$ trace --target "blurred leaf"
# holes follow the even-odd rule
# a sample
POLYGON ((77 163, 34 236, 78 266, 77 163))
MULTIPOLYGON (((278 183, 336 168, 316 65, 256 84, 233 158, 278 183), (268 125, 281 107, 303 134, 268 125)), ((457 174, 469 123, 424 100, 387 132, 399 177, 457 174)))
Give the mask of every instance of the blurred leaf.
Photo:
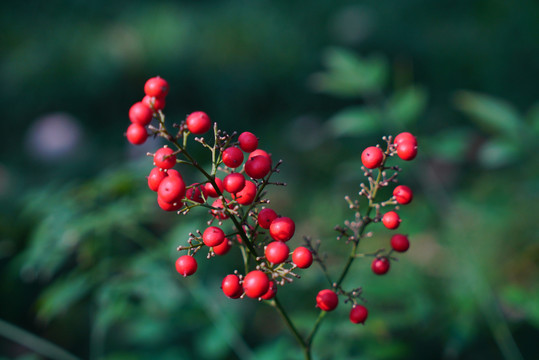
POLYGON ((360 106, 346 108, 330 118, 327 124, 331 133, 335 136, 348 136, 367 135, 373 133, 381 128, 381 117, 380 113, 377 109, 360 106))
POLYGON ((510 104, 502 100, 487 95, 479 94, 467 91, 459 91, 455 94, 454 101, 457 108, 494 135, 505 137, 511 137, 517 140, 522 129, 523 122, 517 110, 510 104))
POLYGON ((388 101, 387 106, 387 117, 397 123, 408 125, 418 120, 419 116, 424 112, 427 104, 427 92, 423 88, 415 86, 411 86, 405 89, 397 91, 388 101))
POLYGON ((465 155, 468 151, 472 142, 474 133, 471 130, 463 128, 455 128, 442 131, 435 135, 425 138, 422 142, 427 147, 427 151, 439 158, 451 161, 459 162, 465 159, 465 155))
POLYGON ((539 288, 529 290, 513 285, 507 287, 503 290, 502 295, 503 299, 513 307, 515 307, 518 312, 524 312, 526 319, 533 323, 534 326, 539 327, 539 288))
POLYGON ((479 150, 478 155, 478 160, 481 165, 488 168, 495 168, 507 165, 515 161, 520 152, 520 147, 513 142, 503 139, 495 139, 485 143, 479 150))
POLYGON ((527 122, 531 127, 535 134, 539 134, 539 103, 534 104, 528 112, 527 111, 526 118, 527 122))

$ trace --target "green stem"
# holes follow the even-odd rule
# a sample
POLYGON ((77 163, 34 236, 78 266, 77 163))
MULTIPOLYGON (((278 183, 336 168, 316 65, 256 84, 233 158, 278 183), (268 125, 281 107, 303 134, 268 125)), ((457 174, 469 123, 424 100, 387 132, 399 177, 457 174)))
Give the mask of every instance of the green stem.
POLYGON ((311 360, 311 350, 310 343, 304 340, 304 339, 299 332, 293 323, 283 307, 276 296, 270 304, 275 307, 283 319, 285 323, 294 336, 301 347, 304 353, 306 360, 311 360))

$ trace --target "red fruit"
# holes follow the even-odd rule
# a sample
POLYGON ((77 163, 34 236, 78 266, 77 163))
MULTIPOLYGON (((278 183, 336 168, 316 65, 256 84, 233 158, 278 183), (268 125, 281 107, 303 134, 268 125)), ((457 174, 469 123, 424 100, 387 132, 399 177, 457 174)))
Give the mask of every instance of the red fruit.
POLYGON ((147 106, 147 107, 156 111, 161 110, 164 108, 166 103, 164 98, 152 97, 147 95, 142 99, 142 103, 147 106))
POLYGON ((263 272, 259 270, 253 270, 246 275, 243 281, 243 288, 247 296, 251 298, 257 298, 262 296, 268 291, 270 282, 267 275, 263 272))
POLYGON ((261 179, 265 177, 269 173, 271 169, 271 161, 269 158, 262 155, 257 155, 247 160, 244 166, 247 175, 254 179, 261 179))
MULTIPOLYGON (((212 197, 218 197, 219 195, 213 185, 209 182, 205 184, 205 188, 207 196, 212 197)), ((221 193, 222 195, 224 188, 222 182, 222 180, 216 177, 215 180, 217 186, 221 193)))
POLYGON ((235 147, 229 147, 223 151, 222 158, 224 164, 228 167, 233 168, 237 168, 243 163, 244 157, 243 153, 239 148, 235 147))
POLYGON ((153 114, 152 110, 147 106, 141 102, 137 102, 130 107, 129 114, 130 122, 144 126, 148 125, 152 121, 153 114))
POLYGON ((384 155, 381 149, 372 145, 371 147, 368 147, 362 152, 361 159, 364 166, 369 169, 373 169, 377 168, 383 163, 384 155))
POLYGON ((358 323, 364 324, 364 323, 368 316, 368 312, 367 308, 362 305, 354 305, 351 310, 350 313, 349 317, 351 322, 355 324, 360 324, 358 323))
POLYGON ((204 203, 204 197, 206 197, 205 193, 205 189, 204 185, 195 184, 190 185, 192 186, 186 190, 186 198, 201 204, 204 203))
POLYGON ((169 203, 165 201, 158 195, 157 197, 157 201, 160 208, 165 211, 177 211, 183 207, 183 202, 179 201, 176 201, 172 203, 169 203))
POLYGON ((243 205, 247 205, 251 204, 254 200, 256 196, 257 190, 256 186, 252 181, 246 180, 245 180, 245 185, 242 190, 232 195, 232 198, 236 200, 239 204, 243 205))
POLYGON ((382 257, 380 258, 375 258, 371 264, 371 268, 374 273, 378 275, 382 275, 387 273, 389 270, 390 266, 390 262, 388 258, 386 257, 382 257))
POLYGON ((394 251, 401 252, 406 252, 409 248, 410 244, 407 236, 402 234, 396 234, 391 237, 390 243, 394 251))
MULTIPOLYGON (((211 212, 213 216, 221 220, 224 220, 229 218, 228 214, 224 211, 222 210, 224 209, 222 200, 219 198, 214 201, 211 206, 220 210, 216 210, 212 209, 211 212)), ((232 208, 232 205, 229 205, 229 208, 232 208)))
POLYGON ((321 310, 326 311, 330 311, 334 310, 337 306, 339 301, 337 294, 333 291, 329 289, 324 289, 319 292, 316 298, 317 305, 321 310))
POLYGON ((238 139, 240 148, 244 151, 249 153, 252 152, 257 149, 258 145, 258 140, 256 136, 253 133, 249 132, 243 132, 243 133, 239 135, 238 139))
POLYGON ((151 171, 148 177, 148 185, 151 190, 157 192, 160 184, 162 180, 166 177, 167 177, 167 173, 161 170, 157 167, 154 167, 151 171))
POLYGON ((273 210, 269 208, 264 208, 259 212, 258 217, 258 222, 259 226, 265 229, 269 229, 272 222, 274 220, 278 217, 277 213, 273 210))
POLYGON ((272 221, 269 229, 270 235, 274 240, 281 241, 285 242, 289 240, 293 237, 295 230, 295 224, 293 220, 287 217, 278 217, 272 221))
POLYGON ((186 188, 185 184, 183 180, 180 176, 169 175, 162 180, 158 188, 157 192, 159 197, 166 202, 170 203, 177 202, 184 198, 186 192, 186 188))
POLYGON ((402 160, 409 161, 413 160, 416 157, 417 153, 417 147, 418 146, 411 142, 402 141, 397 147, 397 154, 402 160))
POLYGON ((158 76, 157 77, 153 77, 147 80, 144 87, 144 91, 146 95, 153 97, 163 98, 168 94, 169 88, 167 81, 162 78, 158 76))
POLYGON ((293 263, 297 265, 300 268, 304 269, 310 267, 310 266, 313 262, 313 256, 311 252, 308 248, 300 246, 293 251, 292 258, 293 263))
POLYGON ((407 204, 411 202, 413 198, 413 193, 411 189, 407 186, 403 185, 400 185, 394 188, 393 195, 395 196, 396 200, 399 204, 407 204))
POLYGON ((171 176, 180 177, 181 179, 181 175, 177 170, 173 169, 169 169, 166 171, 167 175, 167 176, 171 176))
POLYGON ((191 275, 195 273, 197 269, 197 263, 195 258, 189 255, 183 255, 177 259, 175 264, 177 272, 179 273, 185 277, 191 275))
POLYGON ((204 232, 202 236, 203 241, 206 246, 210 247, 214 247, 220 245, 225 239, 225 234, 221 228, 214 226, 209 226, 204 232))
POLYGON ((147 131, 145 127, 141 125, 136 123, 131 123, 127 129, 126 134, 127 139, 131 144, 136 145, 140 145, 144 143, 147 139, 148 137, 147 131))
POLYGON ((228 274, 223 280, 221 286, 223 292, 226 296, 230 298, 235 299, 239 298, 242 294, 243 293, 243 289, 240 283, 240 280, 238 276, 233 274, 228 274))
POLYGON ((383 224, 389 229, 396 229, 399 227, 401 220, 398 214, 394 211, 389 211, 383 215, 382 220, 383 224))
POLYGON ((229 241, 226 237, 222 243, 218 245, 213 247, 213 250, 215 254, 221 256, 226 254, 231 248, 231 241, 229 241))
POLYGON ((268 244, 265 249, 265 255, 268 261, 269 261, 273 264, 280 264, 287 260, 290 252, 289 247, 283 242, 279 241, 275 241, 268 244))
POLYGON ((211 126, 211 121, 208 115, 204 112, 200 111, 196 111, 187 116, 186 121, 187 126, 189 131, 194 134, 203 134, 210 130, 211 126))
POLYGON ((277 287, 276 283, 272 280, 273 281, 270 281, 268 290, 265 294, 260 297, 265 300, 270 300, 275 297, 275 296, 277 292, 277 287))
POLYGON ((226 176, 223 180, 223 188, 230 193, 234 194, 240 191, 245 187, 245 182, 246 184, 245 178, 242 174, 238 173, 231 173, 226 176))
POLYGON ((154 164, 158 167, 162 169, 171 169, 176 163, 176 157, 173 153, 175 152, 170 148, 168 147, 164 147, 157 150, 154 156, 154 164))
POLYGON ((394 143, 397 147, 398 149, 399 144, 403 142, 410 142, 417 146, 417 141, 415 137, 411 133, 407 132, 404 132, 397 135, 394 140, 394 143))
POLYGON ((256 149, 249 154, 248 159, 249 160, 255 157, 256 156, 262 156, 267 157, 270 161, 271 164, 272 159, 270 155, 265 151, 261 149, 256 149))

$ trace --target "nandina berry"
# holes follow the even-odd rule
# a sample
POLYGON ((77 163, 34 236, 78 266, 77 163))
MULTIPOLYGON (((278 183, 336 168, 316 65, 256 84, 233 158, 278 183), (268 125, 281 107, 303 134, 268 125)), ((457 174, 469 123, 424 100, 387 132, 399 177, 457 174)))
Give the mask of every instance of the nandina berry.
POLYGON ((206 191, 204 185, 201 185, 197 183, 193 183, 191 187, 186 190, 186 198, 201 204, 204 203, 204 199, 206 196, 206 191))
POLYGON ((230 298, 235 299, 239 298, 243 293, 243 289, 238 276, 234 274, 228 274, 223 280, 221 286, 222 291, 226 296, 230 298))
POLYGON ((162 180, 158 188, 157 194, 166 202, 171 203, 179 201, 185 196, 186 191, 186 187, 184 182, 181 176, 169 175, 162 180))
POLYGON ((225 239, 225 234, 221 228, 214 226, 210 226, 203 232, 202 239, 205 245, 209 247, 214 247, 220 245, 225 239))
POLYGON ((275 296, 277 292, 277 286, 275 282, 276 281, 271 280, 269 284, 269 287, 266 293, 260 297, 264 300, 270 300, 275 297, 275 296))
POLYGON ((127 140, 132 144, 135 145, 139 145, 144 144, 148 137, 148 135, 147 131, 145 127, 141 125, 136 123, 133 123, 128 126, 126 133, 127 140))
POLYGON ((393 191, 393 195, 394 195, 397 202, 402 205, 410 203, 413 199, 413 193, 411 189, 407 186, 403 185, 398 185, 393 191))
POLYGON ((269 173, 271 169, 271 161, 269 158, 262 155, 257 155, 247 160, 244 166, 247 175, 254 179, 261 179, 265 177, 269 173))
POLYGON ((337 294, 333 291, 329 289, 324 289, 319 292, 316 297, 317 307, 324 311, 331 311, 335 309, 338 305, 339 300, 337 294))
POLYGON ((371 264, 371 268, 374 273, 378 275, 382 275, 387 273, 389 270, 390 266, 390 262, 388 258, 386 257, 381 257, 379 258, 375 258, 371 264))
POLYGON ((264 150, 260 149, 256 149, 249 154, 248 159, 249 160, 255 157, 256 156, 263 156, 269 159, 270 160, 270 164, 272 163, 272 159, 270 154, 269 154, 264 150))
POLYGON ((129 114, 130 122, 144 126, 148 125, 152 121, 153 114, 152 110, 142 102, 137 102, 130 107, 129 114))
POLYGON ((394 211, 390 211, 386 213, 382 216, 382 221, 386 228, 391 229, 396 229, 399 227, 401 220, 398 214, 394 211))
POLYGON ((142 103, 144 104, 151 109, 155 110, 156 111, 164 109, 166 103, 165 98, 152 97, 147 95, 142 99, 142 103))
POLYGON ((226 237, 222 243, 218 245, 213 247, 213 250, 215 254, 220 256, 224 255, 229 252, 229 251, 231 248, 231 241, 229 241, 226 237))
POLYGON ((293 220, 287 217, 278 217, 272 221, 269 229, 270 235, 274 240, 281 241, 285 242, 289 240, 293 237, 295 230, 295 224, 293 220))
POLYGON ((266 246, 265 251, 265 255, 268 261, 269 261, 273 264, 280 264, 287 260, 290 252, 289 248, 284 242, 278 241, 273 241, 266 246))
POLYGON ((263 228, 264 229, 269 229, 272 222, 274 220, 278 217, 277 213, 272 209, 268 208, 265 208, 259 211, 258 218, 257 218, 259 226, 263 228))
MULTIPOLYGON (((212 197, 218 197, 219 195, 211 182, 209 182, 205 184, 205 188, 207 196, 212 197)), ((221 194, 223 193, 224 189, 223 185, 222 180, 216 177, 215 180, 215 182, 221 194)))
POLYGON ((151 190, 157 192, 160 184, 162 180, 166 177, 167 177, 167 173, 161 170, 157 167, 154 167, 151 171, 148 177, 148 185, 151 190))
POLYGON ((402 160, 409 161, 413 160, 416 157, 417 153, 417 145, 411 142, 403 141, 397 147, 397 154, 402 160))
MULTIPOLYGON (((213 216, 221 220, 225 220, 229 218, 229 216, 224 210, 223 202, 222 201, 220 197, 213 202, 211 206, 217 209, 212 209, 211 212, 213 216)), ((229 210, 230 209, 234 207, 231 205, 228 205, 229 210)), ((228 200, 225 201, 228 203, 228 200)))
POLYGON ((172 203, 169 203, 165 201, 158 195, 157 197, 157 201, 160 208, 165 211, 177 211, 183 207, 183 202, 179 201, 176 201, 172 203))
POLYGON ((181 179, 181 175, 177 170, 173 169, 168 169, 167 171, 166 169, 167 176, 173 176, 180 177, 181 179))
POLYGON ((234 146, 235 147, 230 147, 224 150, 222 154, 222 160, 224 164, 228 167, 232 168, 236 168, 240 166, 243 162, 244 158, 244 154, 243 153, 239 148, 234 146))
POLYGON ((171 148, 165 146, 165 147, 161 148, 157 150, 154 156, 154 164, 158 167, 162 169, 171 169, 176 163, 176 157, 173 150, 171 148))
POLYGON ((249 132, 243 132, 243 133, 239 135, 238 139, 240 148, 244 151, 248 153, 250 153, 257 149, 258 145, 258 140, 256 136, 253 133, 249 132))
POLYGON ((146 95, 153 97, 163 98, 168 94, 169 88, 168 82, 161 77, 157 76, 151 78, 147 80, 144 87, 144 91, 146 95))
POLYGON ((364 323, 368 316, 368 311, 366 307, 362 305, 354 305, 351 310, 350 313, 349 317, 351 322, 355 324, 360 324, 358 323, 364 324, 364 323))
POLYGON ((253 270, 247 274, 244 278, 243 283, 243 288, 247 296, 251 298, 257 298, 263 295, 268 291, 270 282, 267 275, 263 272, 259 270, 253 270))
POLYGON ((197 269, 197 264, 196 260, 193 256, 187 255, 183 255, 177 259, 175 264, 177 272, 181 274, 181 275, 185 277, 191 275, 195 273, 197 269))
POLYGON ((189 131, 194 134, 200 135, 205 133, 210 130, 211 126, 211 121, 208 115, 204 112, 200 111, 196 111, 187 116, 186 121, 187 126, 189 131))
POLYGON ((230 193, 234 194, 240 191, 244 188, 246 183, 244 175, 240 173, 231 173, 226 176, 223 180, 223 188, 230 193))
POLYGON ((250 205, 254 200, 256 196, 257 192, 257 188, 255 184, 251 181, 249 180, 245 180, 245 185, 242 190, 234 194, 232 194, 232 198, 236 200, 239 204, 244 205, 250 205))
POLYGON ((410 245, 409 240, 407 236, 402 234, 396 234, 391 237, 390 243, 394 251, 401 252, 406 252, 409 248, 410 245))
POLYGON ((397 147, 398 149, 399 144, 403 142, 410 142, 417 146, 417 140, 415 137, 415 136, 408 132, 404 132, 397 135, 394 140, 394 143, 397 147))
POLYGON ((292 260, 294 264, 303 269, 310 267, 310 266, 313 262, 313 256, 311 252, 308 248, 301 246, 296 248, 293 252, 292 256, 292 260))
POLYGON ((373 169, 377 168, 383 163, 384 155, 381 149, 372 145, 371 147, 368 147, 362 152, 361 159, 364 166, 369 169, 373 169))

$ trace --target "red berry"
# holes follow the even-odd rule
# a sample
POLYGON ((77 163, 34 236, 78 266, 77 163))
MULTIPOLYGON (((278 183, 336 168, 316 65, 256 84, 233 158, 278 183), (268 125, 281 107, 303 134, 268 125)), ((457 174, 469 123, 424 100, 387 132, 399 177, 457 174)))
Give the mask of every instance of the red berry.
MULTIPOLYGON (((213 216, 221 220, 224 220, 229 218, 228 214, 224 211, 223 203, 221 199, 219 198, 213 202, 211 206, 215 208, 220 209, 218 210, 212 209, 211 212, 213 216)), ((232 208, 232 205, 229 205, 229 208, 232 208)))
POLYGON ((246 180, 245 182, 245 177, 240 173, 231 173, 226 176, 223 180, 223 188, 230 193, 234 194, 242 190, 245 186, 246 180))
POLYGON ((177 272, 184 276, 185 277, 191 275, 195 273, 197 269, 197 264, 196 260, 193 256, 187 255, 183 255, 177 259, 175 264, 177 272))
POLYGON ((261 149, 256 149, 249 154, 248 159, 249 160, 255 157, 256 156, 262 156, 267 157, 270 161, 270 165, 272 160, 272 159, 270 155, 265 151, 261 149))
POLYGON ((364 324, 364 323, 368 316, 368 312, 367 308, 362 305, 354 305, 351 310, 350 313, 349 317, 351 322, 355 324, 360 324, 358 323, 364 324))
POLYGON ((152 121, 153 114, 152 110, 147 106, 141 102, 137 102, 130 107, 129 114, 130 122, 144 126, 148 125, 152 121))
POLYGON ((378 258, 374 259, 371 265, 371 268, 374 273, 378 275, 382 275, 387 273, 389 271, 390 265, 389 259, 386 257, 380 257, 382 258, 378 258))
POLYGON ((215 254, 221 256, 226 254, 231 248, 231 241, 229 241, 226 237, 222 243, 218 245, 213 247, 213 250, 215 254))
POLYGON ((270 300, 275 297, 275 296, 277 292, 277 286, 274 280, 270 281, 268 291, 263 295, 260 297, 265 300, 270 300))
MULTIPOLYGON (((209 182, 205 184, 205 188, 207 196, 212 197, 218 197, 219 195, 216 190, 212 184, 212 183, 209 182)), ((218 188, 222 195, 224 188, 222 182, 222 180, 216 177, 215 180, 215 182, 218 188)))
POLYGON ((164 147, 157 150, 154 156, 154 162, 156 166, 162 169, 171 169, 176 163, 176 157, 173 153, 175 152, 170 148, 168 147, 164 147))
POLYGON ((410 142, 417 146, 417 141, 415 137, 411 133, 407 132, 404 132, 397 135, 394 140, 394 144, 398 147, 400 143, 405 142, 410 142))
POLYGON ((273 241, 266 246, 265 251, 265 255, 268 261, 269 261, 273 264, 280 264, 287 260, 290 252, 289 248, 284 242, 278 241, 273 241))
POLYGON ((222 156, 223 163, 228 167, 232 168, 236 168, 238 167, 243 163, 244 157, 243 153, 239 148, 235 147, 229 147, 223 151, 222 156))
POLYGON ((278 217, 272 221, 269 229, 270 235, 274 240, 281 241, 285 242, 289 240, 293 237, 295 230, 295 224, 293 220, 287 217, 278 217))
POLYGON ((382 221, 386 228, 391 229, 396 229, 399 227, 401 220, 398 214, 394 211, 390 211, 386 213, 382 216, 382 221))
POLYGON ((403 185, 400 185, 394 188, 393 194, 395 197, 397 202, 402 205, 410 203, 413 199, 413 193, 411 189, 407 186, 403 185))
POLYGON ((200 111, 196 111, 187 116, 186 122, 188 129, 191 133, 199 135, 199 134, 203 134, 210 130, 211 126, 211 121, 208 115, 204 112, 200 111))
POLYGON ((269 173, 271 169, 271 161, 269 158, 262 155, 257 155, 247 160, 244 167, 247 175, 254 179, 261 179, 265 177, 269 173))
POLYGON ((204 197, 206 197, 204 185, 201 185, 196 183, 191 185, 191 187, 186 190, 186 198, 201 204, 204 203, 204 197))
POLYGON ((209 226, 204 232, 202 236, 203 241, 206 246, 211 247, 217 246, 221 244, 225 239, 225 234, 221 228, 214 226, 209 226))
POLYGON ((239 298, 242 294, 243 293, 243 289, 240 283, 240 280, 238 276, 233 274, 228 274, 223 280, 221 286, 223 292, 226 296, 230 298, 235 299, 239 298))
POLYGON ((147 107, 156 111, 161 110, 164 108, 166 103, 164 98, 152 97, 147 95, 142 99, 142 103, 147 106, 147 107))
POLYGON ((247 180, 245 180, 245 185, 242 190, 232 195, 232 198, 236 200, 239 204, 244 205, 248 205, 252 203, 256 197, 257 191, 256 185, 251 181, 247 180))
POLYGON ((407 236, 402 234, 396 234, 391 237, 390 243, 394 251, 401 252, 406 252, 409 248, 410 244, 407 236))
POLYGON ((157 192, 161 199, 169 203, 178 202, 184 198, 186 191, 186 187, 184 182, 181 176, 171 176, 169 175, 162 180, 158 188, 157 192))
POLYGON ((183 204, 184 203, 180 201, 176 201, 172 203, 169 203, 165 201, 158 195, 157 197, 157 201, 160 208, 165 211, 176 211, 182 208, 183 204))
POLYGON ((256 136, 253 133, 249 132, 243 132, 243 133, 239 135, 238 139, 240 148, 244 151, 249 153, 252 152, 257 149, 258 145, 258 140, 256 136))
POLYGON ((141 125, 136 123, 133 123, 128 126, 126 133, 127 140, 132 144, 135 145, 140 145, 144 143, 147 139, 148 137, 147 131, 145 127, 141 125))
POLYGON ((377 168, 382 164, 384 157, 384 155, 381 149, 377 147, 373 146, 367 148, 362 152, 361 159, 364 166, 369 169, 373 169, 377 168))
POLYGON ((273 210, 269 208, 264 208, 259 212, 258 217, 258 222, 259 226, 265 229, 269 229, 272 222, 274 220, 278 217, 277 213, 273 210))
POLYGON ((263 295, 268 291, 270 282, 267 275, 263 272, 259 270, 253 270, 246 275, 243 281, 243 288, 247 296, 251 298, 257 298, 263 295))
POLYGON ((153 77, 147 80, 144 87, 144 91, 148 96, 162 98, 168 94, 169 88, 167 81, 162 78, 158 76, 157 77, 153 77))
POLYGON ((166 177, 167 177, 167 173, 161 170, 157 167, 154 167, 151 171, 148 177, 148 185, 151 190, 157 192, 160 184, 162 180, 166 177))
POLYGON ((317 305, 321 310, 326 311, 330 311, 334 310, 337 306, 339 301, 337 294, 333 291, 329 289, 324 289, 319 292, 316 298, 317 305))
POLYGON ((300 246, 293 251, 292 258, 293 263, 295 264, 300 268, 304 269, 310 267, 313 262, 313 256, 311 252, 308 248, 300 246))
POLYGON ((409 161, 413 160, 416 157, 417 153, 417 147, 418 146, 411 142, 402 141, 397 147, 397 154, 402 160, 409 161))

